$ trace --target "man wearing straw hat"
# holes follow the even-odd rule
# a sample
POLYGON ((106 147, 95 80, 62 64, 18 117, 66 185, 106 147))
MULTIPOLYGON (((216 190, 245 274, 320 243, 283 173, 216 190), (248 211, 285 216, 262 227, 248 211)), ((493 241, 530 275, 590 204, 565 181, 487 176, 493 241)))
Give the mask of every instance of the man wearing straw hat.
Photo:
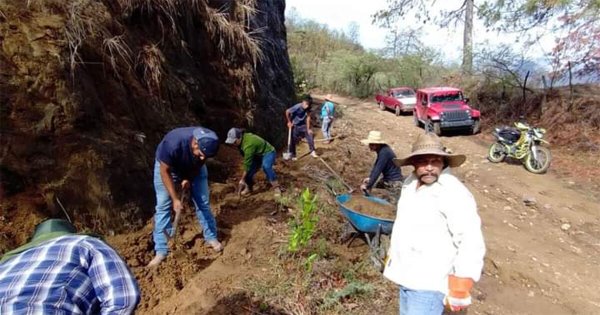
POLYGON ((330 132, 331 128, 334 118, 335 108, 332 95, 328 93, 325 98, 325 101, 322 106, 321 111, 321 115, 322 125, 321 127, 324 139, 327 144, 332 142, 331 134, 330 132))
POLYGON ((365 194, 369 194, 373 187, 387 190, 390 196, 390 200, 395 203, 400 194, 403 178, 400 168, 394 164, 394 160, 396 156, 392 148, 387 145, 380 131, 370 131, 366 139, 360 140, 363 144, 368 145, 370 150, 377 153, 377 157, 369 177, 365 178, 360 188, 365 194), (378 181, 380 175, 384 176, 378 181))
POLYGON ((450 154, 446 152, 438 137, 431 133, 421 134, 412 147, 412 153, 401 159, 394 160, 398 166, 413 165, 414 172, 405 180, 398 206, 385 268, 384 276, 400 286, 400 315, 420 314, 442 314, 445 307, 453 311, 462 310, 471 304, 470 290, 474 281, 478 281, 482 270, 485 247, 475 200, 467 188, 450 172, 450 168, 460 166, 466 159, 465 155, 450 154))

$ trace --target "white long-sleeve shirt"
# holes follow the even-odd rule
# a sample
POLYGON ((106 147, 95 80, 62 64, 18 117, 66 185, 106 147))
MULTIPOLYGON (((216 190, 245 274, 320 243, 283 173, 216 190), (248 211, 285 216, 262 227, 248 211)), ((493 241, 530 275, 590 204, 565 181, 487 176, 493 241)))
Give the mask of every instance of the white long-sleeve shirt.
POLYGON ((448 275, 452 274, 458 277, 472 278, 475 282, 479 280, 482 271, 485 246, 481 230, 481 222, 473 196, 463 184, 446 169, 441 172, 437 182, 430 185, 422 185, 417 189, 418 180, 414 173, 405 180, 397 210, 397 215, 392 232, 387 262, 384 272, 384 276, 395 283, 414 290, 428 290, 437 291, 448 294, 448 275))

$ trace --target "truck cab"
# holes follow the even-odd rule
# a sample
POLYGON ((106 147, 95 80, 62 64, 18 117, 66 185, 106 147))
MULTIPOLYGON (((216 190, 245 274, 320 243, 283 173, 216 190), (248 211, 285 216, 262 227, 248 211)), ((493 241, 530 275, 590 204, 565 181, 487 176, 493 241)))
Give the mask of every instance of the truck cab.
POLYGON ((470 133, 475 134, 479 132, 480 128, 480 111, 470 107, 468 98, 464 97, 462 90, 450 87, 431 87, 416 90, 416 104, 413 113, 414 123, 418 126, 422 125, 428 130, 440 135, 444 130, 457 129, 467 129, 470 133))

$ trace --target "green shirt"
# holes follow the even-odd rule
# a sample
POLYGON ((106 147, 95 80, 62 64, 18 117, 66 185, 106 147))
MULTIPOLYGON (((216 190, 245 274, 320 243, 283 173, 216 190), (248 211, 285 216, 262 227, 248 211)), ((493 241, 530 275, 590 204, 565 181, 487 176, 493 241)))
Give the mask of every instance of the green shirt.
POLYGON ((244 157, 243 166, 245 171, 249 171, 253 161, 254 157, 262 156, 270 152, 275 151, 274 147, 266 141, 260 137, 252 133, 244 132, 241 140, 240 149, 244 157))

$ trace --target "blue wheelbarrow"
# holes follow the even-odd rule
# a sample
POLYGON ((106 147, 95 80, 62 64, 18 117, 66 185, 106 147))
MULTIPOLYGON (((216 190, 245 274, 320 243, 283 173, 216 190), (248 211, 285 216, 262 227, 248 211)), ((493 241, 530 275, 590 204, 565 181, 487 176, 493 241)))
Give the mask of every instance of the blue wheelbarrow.
POLYGON ((365 198, 376 203, 384 205, 390 205, 390 203, 382 199, 371 196, 353 196, 349 194, 336 195, 336 202, 339 206, 341 212, 348 222, 345 230, 342 236, 342 242, 348 242, 348 248, 356 238, 364 238, 370 249, 370 258, 377 269, 382 271, 385 263, 386 252, 389 245, 389 236, 392 231, 394 221, 367 215, 351 209, 345 205, 352 198, 365 198))

